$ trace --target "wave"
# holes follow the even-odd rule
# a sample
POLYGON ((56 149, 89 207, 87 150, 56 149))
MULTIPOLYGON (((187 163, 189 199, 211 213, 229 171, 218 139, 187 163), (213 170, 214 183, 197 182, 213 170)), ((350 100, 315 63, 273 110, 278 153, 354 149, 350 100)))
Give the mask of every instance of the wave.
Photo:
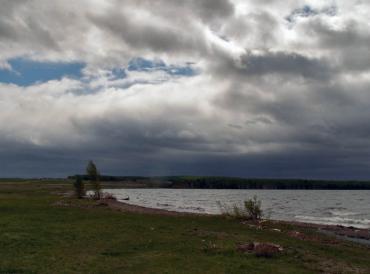
POLYGON ((370 219, 354 219, 341 217, 337 216, 333 217, 322 217, 310 216, 299 215, 295 216, 295 220, 306 222, 318 224, 336 225, 351 226, 361 228, 369 228, 370 226, 370 219))
POLYGON ((335 216, 343 217, 348 216, 354 216, 361 215, 361 213, 352 212, 337 210, 331 210, 329 211, 330 215, 335 216))

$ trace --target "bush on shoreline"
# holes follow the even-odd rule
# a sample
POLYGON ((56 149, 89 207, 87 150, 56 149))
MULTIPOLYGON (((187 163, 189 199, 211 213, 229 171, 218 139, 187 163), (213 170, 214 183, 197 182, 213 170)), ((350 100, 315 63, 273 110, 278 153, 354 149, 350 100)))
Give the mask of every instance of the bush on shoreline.
POLYGON ((253 220, 260 220, 262 217, 261 201, 257 199, 257 196, 254 196, 253 199, 251 199, 244 201, 244 206, 247 213, 250 219, 251 218, 253 220))
POLYGON ((261 206, 261 201, 257 199, 257 196, 255 196, 251 199, 245 200, 243 206, 239 206, 235 204, 231 206, 229 206, 220 202, 217 202, 218 205, 220 209, 222 215, 238 219, 258 221, 262 218, 263 212, 261 206))

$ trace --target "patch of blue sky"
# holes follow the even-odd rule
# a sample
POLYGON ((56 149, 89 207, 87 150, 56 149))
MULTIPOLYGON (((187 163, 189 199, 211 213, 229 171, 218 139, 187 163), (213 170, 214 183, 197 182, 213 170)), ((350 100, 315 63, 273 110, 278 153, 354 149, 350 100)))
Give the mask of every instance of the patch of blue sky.
POLYGON ((186 64, 182 66, 174 65, 169 65, 164 62, 165 61, 159 60, 151 60, 139 57, 140 58, 135 58, 130 61, 127 68, 128 71, 141 71, 145 72, 156 71, 163 71, 172 76, 184 76, 188 77, 193 76, 197 74, 197 71, 193 68, 191 63, 186 63, 186 64))
MULTIPOLYGON (((33 84, 46 82, 52 80, 58 80, 64 77, 67 77, 80 80, 83 82, 89 82, 91 79, 84 78, 83 71, 85 64, 76 62, 41 62, 23 58, 16 58, 8 60, 8 62, 12 69, 0 69, 0 82, 4 83, 13 84, 20 86, 28 86, 33 84)), ((186 63, 183 65, 175 65, 167 64, 161 60, 151 60, 139 57, 131 60, 126 68, 116 67, 110 71, 109 79, 114 80, 127 78, 127 71, 136 71, 149 72, 162 71, 171 76, 190 77, 199 73, 193 67, 194 63, 186 63)))
POLYGON ((157 70, 161 70, 166 68, 166 64, 161 60, 150 60, 139 57, 131 60, 130 61, 127 68, 130 71, 146 71, 157 70))
POLYGON ((82 74, 82 70, 85 66, 85 64, 76 62, 65 63, 63 62, 42 62, 34 61, 29 59, 21 58, 15 58, 8 61, 12 69, 11 70, 5 69, 0 69, 0 82, 6 83, 10 83, 15 84, 21 86, 28 86, 37 83, 41 83, 46 82, 52 80, 56 80, 60 79, 64 77, 77 78, 81 78, 82 74))
POLYGON ((294 23, 297 17, 301 17, 306 18, 313 16, 319 15, 320 14, 324 14, 330 16, 334 16, 337 14, 337 10, 336 6, 331 6, 321 9, 315 9, 308 5, 304 5, 302 8, 298 8, 294 10, 287 16, 284 18, 290 23, 294 23))
POLYGON ((121 68, 114 68, 111 73, 113 79, 122 79, 127 77, 127 74, 125 69, 121 68))

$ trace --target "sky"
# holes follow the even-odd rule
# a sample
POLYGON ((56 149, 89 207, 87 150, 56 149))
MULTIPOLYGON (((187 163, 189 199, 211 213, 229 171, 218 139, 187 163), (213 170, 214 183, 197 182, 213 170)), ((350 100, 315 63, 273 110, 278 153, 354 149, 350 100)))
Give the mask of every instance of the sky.
POLYGON ((88 160, 93 160, 103 174, 122 175, 210 175, 219 176, 330 179, 370 179, 370 2, 365 0, 264 0, 53 0, 1 0, 0 19, 0 177, 59 177, 83 173, 88 160))

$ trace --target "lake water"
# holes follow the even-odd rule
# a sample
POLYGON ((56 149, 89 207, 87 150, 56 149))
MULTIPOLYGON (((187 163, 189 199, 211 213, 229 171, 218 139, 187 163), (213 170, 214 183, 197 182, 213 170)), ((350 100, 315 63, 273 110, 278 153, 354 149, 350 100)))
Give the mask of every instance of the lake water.
POLYGON ((130 200, 125 202, 136 205, 173 211, 218 214, 222 213, 217 203, 217 201, 232 207, 233 204, 242 205, 244 200, 251 198, 255 195, 262 201, 262 206, 265 217, 277 220, 297 221, 324 224, 337 224, 347 226, 352 226, 362 228, 370 228, 370 190, 226 190, 204 189, 107 189, 103 191, 114 194, 119 201, 129 196, 130 200))

